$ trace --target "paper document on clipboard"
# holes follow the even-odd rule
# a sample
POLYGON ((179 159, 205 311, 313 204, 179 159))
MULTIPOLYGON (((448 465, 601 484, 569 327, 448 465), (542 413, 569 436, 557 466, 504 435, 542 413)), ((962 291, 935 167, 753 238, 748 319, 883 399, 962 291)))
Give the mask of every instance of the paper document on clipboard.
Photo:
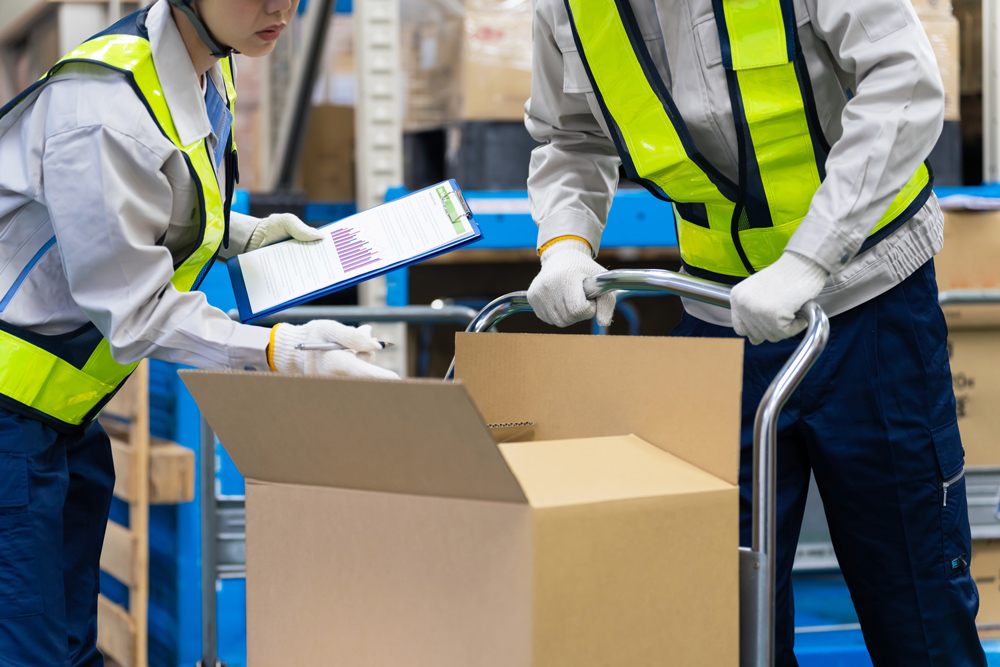
POLYGON ((228 261, 242 321, 249 321, 453 249, 482 237, 455 182, 448 181, 373 208, 320 228, 326 233, 321 241, 310 243, 288 240, 240 255, 228 261))

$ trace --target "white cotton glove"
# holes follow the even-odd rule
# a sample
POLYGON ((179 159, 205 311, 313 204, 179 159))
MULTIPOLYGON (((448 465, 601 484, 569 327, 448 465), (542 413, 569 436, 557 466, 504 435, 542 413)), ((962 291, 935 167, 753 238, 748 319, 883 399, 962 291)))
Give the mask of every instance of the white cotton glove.
POLYGON ((261 219, 255 228, 244 250, 246 252, 290 238, 306 242, 312 242, 320 240, 324 237, 324 233, 309 226, 292 213, 278 213, 261 219))
POLYGON ((811 260, 792 252, 784 252, 775 263, 745 279, 732 289, 731 302, 733 326, 738 335, 747 337, 755 346, 765 341, 776 342, 795 335, 806 328, 807 322, 795 315, 806 303, 818 296, 828 276, 827 271, 811 260))
POLYGON ((597 316, 598 324, 602 326, 610 325, 617 301, 613 293, 603 294, 594 301, 587 300, 583 288, 583 280, 606 271, 592 257, 588 245, 581 241, 568 239, 557 242, 545 250, 541 256, 541 270, 532 282, 527 293, 528 300, 536 315, 544 322, 562 327, 597 316))
POLYGON ((394 372, 373 365, 374 353, 382 347, 372 335, 371 326, 351 327, 332 320, 315 320, 304 325, 279 324, 274 327, 272 334, 272 342, 269 348, 269 361, 275 371, 328 375, 355 378, 400 379, 394 372), (295 349, 296 345, 301 343, 336 343, 347 349, 322 351, 295 349))

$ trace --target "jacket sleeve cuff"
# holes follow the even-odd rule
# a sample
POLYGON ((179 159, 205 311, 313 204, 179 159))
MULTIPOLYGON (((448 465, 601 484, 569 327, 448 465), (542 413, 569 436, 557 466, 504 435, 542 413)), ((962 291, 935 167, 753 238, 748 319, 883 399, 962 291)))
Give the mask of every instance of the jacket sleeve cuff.
POLYGON ((238 325, 234 329, 229 345, 230 367, 236 370, 248 370, 267 371, 271 369, 268 362, 267 351, 271 336, 271 329, 267 327, 261 327, 250 325, 238 325))
POLYGON ((864 239, 856 240, 850 238, 837 229, 834 223, 811 216, 807 216, 793 235, 784 250, 793 252, 814 262, 831 274, 837 273, 847 266, 861 247, 864 239))
POLYGON ((539 250, 549 242, 563 236, 575 236, 584 240, 590 245, 593 255, 596 256, 600 248, 600 242, 603 231, 603 225, 593 217, 581 212, 571 211, 564 211, 550 217, 538 223, 539 229, 536 250, 539 250))
POLYGON ((227 259, 243 252, 252 234, 260 220, 255 217, 231 211, 230 221, 229 246, 220 248, 220 257, 227 259))

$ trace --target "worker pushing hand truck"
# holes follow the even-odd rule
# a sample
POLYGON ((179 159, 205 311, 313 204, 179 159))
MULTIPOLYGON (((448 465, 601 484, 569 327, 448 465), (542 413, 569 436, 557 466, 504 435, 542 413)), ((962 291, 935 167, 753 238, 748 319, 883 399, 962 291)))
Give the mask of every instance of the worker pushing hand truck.
POLYGON ((811 474, 822 496, 835 550, 875 667, 935 665, 983 667, 987 662, 974 624, 980 600, 967 565, 971 549, 963 455, 933 261, 943 244, 943 217, 926 160, 941 132, 945 95, 932 50, 911 3, 894 0, 669 0, 536 0, 533 4, 533 77, 524 125, 540 145, 533 150, 527 182, 542 267, 526 294, 538 318, 560 327, 594 317, 606 327, 614 310, 614 298, 606 294, 589 301, 586 280, 606 270, 596 260, 620 172, 664 202, 664 220, 672 214, 683 273, 732 287, 731 309, 688 298, 674 336, 745 338, 741 446, 741 544, 753 542, 754 414, 769 385, 797 346, 807 320, 796 315, 812 300, 830 316, 829 343, 823 356, 783 409, 777 424, 774 584, 774 666, 796 667, 791 571, 811 474))

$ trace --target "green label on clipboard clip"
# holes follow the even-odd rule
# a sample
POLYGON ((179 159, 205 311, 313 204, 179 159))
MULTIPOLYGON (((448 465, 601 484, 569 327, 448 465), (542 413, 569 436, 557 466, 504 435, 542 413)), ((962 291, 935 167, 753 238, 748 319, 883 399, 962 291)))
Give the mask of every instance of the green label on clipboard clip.
POLYGON ((467 231, 462 221, 462 217, 465 212, 460 213, 456 208, 450 197, 450 193, 445 186, 440 186, 436 188, 436 192, 441 200, 452 223, 457 235, 462 235, 467 231))

